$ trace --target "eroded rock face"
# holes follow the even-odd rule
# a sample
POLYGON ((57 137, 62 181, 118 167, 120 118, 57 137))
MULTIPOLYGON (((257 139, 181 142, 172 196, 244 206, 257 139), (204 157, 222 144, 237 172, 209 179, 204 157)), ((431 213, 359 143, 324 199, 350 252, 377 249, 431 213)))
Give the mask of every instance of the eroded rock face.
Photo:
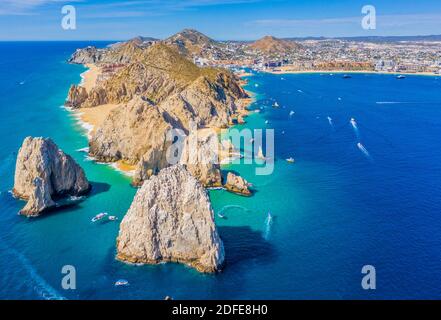
POLYGON ((120 160, 124 160, 126 163, 136 165, 141 158, 153 159, 150 155, 159 151, 165 155, 165 151, 167 144, 167 134, 171 127, 157 108, 139 97, 135 97, 133 100, 112 110, 106 119, 93 135, 90 141, 89 151, 91 155, 100 161, 111 162, 120 160))
POLYGON ((83 49, 77 49, 70 59, 68 61, 69 63, 82 64, 88 64, 95 63, 99 62, 102 58, 105 52, 106 51, 92 46, 90 46, 83 49))
POLYGON ((36 216, 55 205, 53 198, 55 196, 78 196, 87 193, 90 189, 90 185, 82 169, 70 156, 65 154, 51 139, 26 137, 19 151, 17 159, 13 192, 15 196, 29 201, 20 213, 29 216, 36 216))
POLYGON ((87 90, 83 87, 75 85, 72 85, 69 90, 67 99, 65 103, 66 106, 69 107, 74 108, 78 108, 85 102, 88 97, 87 90))
POLYGON ((219 161, 219 150, 220 146, 217 134, 213 131, 209 130, 205 133, 204 130, 200 130, 191 133, 185 140, 181 156, 180 163, 186 166, 190 173, 195 177, 206 187, 221 187, 222 185, 219 161))
POLYGON ((160 171, 158 175, 148 179, 138 191, 130 208, 121 223, 117 244, 117 259, 132 263, 156 264, 162 262, 180 262, 195 268, 201 272, 214 272, 219 271, 224 261, 224 248, 214 223, 214 216, 208 196, 201 184, 182 166, 176 165, 160 171))
POLYGON ((229 172, 227 176, 227 180, 225 184, 225 188, 229 191, 235 193, 246 196, 250 196, 251 195, 251 191, 249 189, 250 184, 243 178, 234 174, 235 173, 229 172))

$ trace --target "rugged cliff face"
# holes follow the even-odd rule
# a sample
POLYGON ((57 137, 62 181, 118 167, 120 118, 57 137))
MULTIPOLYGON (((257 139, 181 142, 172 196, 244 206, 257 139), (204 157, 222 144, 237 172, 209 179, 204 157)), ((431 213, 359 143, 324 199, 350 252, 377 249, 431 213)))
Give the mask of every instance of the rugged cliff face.
POLYGON ((161 151, 165 150, 166 142, 166 134, 172 128, 166 120, 161 112, 155 106, 139 97, 136 97, 128 103, 120 106, 111 111, 107 118, 91 137, 89 151, 91 155, 100 161, 111 162, 121 160, 134 165, 147 153, 153 152, 154 150, 161 151))
POLYGON ((81 49, 77 49, 68 61, 69 63, 80 64, 127 64, 136 61, 142 53, 144 48, 155 41, 144 41, 140 38, 134 38, 134 39, 105 48, 101 49, 91 46, 81 49))
POLYGON ((65 104, 67 107, 76 108, 80 107, 83 103, 87 100, 88 96, 86 89, 83 87, 75 85, 72 85, 69 90, 68 97, 65 104))
POLYGON ((157 176, 152 177, 144 183, 141 189, 139 189, 131 206, 121 223, 117 244, 117 259, 128 262, 135 263, 155 264, 162 262, 180 262, 195 268, 201 272, 214 272, 219 271, 224 261, 224 248, 215 226, 213 213, 208 196, 200 183, 182 166, 178 165, 162 170, 157 176))
POLYGON ((56 205, 52 197, 71 195, 77 196, 87 193, 90 189, 90 185, 81 167, 68 155, 58 148, 56 144, 50 139, 26 137, 19 151, 17 159, 13 192, 15 196, 29 201, 20 214, 31 216, 35 216, 56 205))

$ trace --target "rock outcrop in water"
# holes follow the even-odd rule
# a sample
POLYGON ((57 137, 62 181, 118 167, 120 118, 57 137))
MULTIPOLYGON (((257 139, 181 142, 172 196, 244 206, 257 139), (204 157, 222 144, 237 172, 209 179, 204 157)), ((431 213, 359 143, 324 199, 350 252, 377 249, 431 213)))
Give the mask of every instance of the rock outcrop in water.
POLYGON ((69 90, 67 99, 65 104, 67 107, 76 108, 80 107, 83 103, 87 100, 88 96, 86 89, 83 87, 75 85, 72 85, 69 90))
POLYGON ((158 175, 148 179, 138 191, 130 208, 121 223, 117 244, 117 260, 133 263, 156 264, 162 262, 176 262, 183 263, 195 268, 199 271, 208 273, 219 271, 224 261, 224 248, 215 226, 213 211, 207 194, 202 185, 182 166, 176 165, 160 171, 158 175))
POLYGON ((78 196, 87 193, 90 189, 90 185, 82 169, 70 156, 65 154, 51 139, 26 137, 19 151, 17 159, 13 192, 15 196, 28 201, 27 205, 19 213, 28 216, 36 216, 42 213, 42 212, 55 206, 54 197, 71 196, 78 196))
POLYGON ((238 194, 246 196, 250 196, 251 195, 251 191, 249 189, 250 184, 243 178, 234 174, 235 173, 229 172, 227 176, 227 180, 225 184, 225 188, 229 191, 238 194))

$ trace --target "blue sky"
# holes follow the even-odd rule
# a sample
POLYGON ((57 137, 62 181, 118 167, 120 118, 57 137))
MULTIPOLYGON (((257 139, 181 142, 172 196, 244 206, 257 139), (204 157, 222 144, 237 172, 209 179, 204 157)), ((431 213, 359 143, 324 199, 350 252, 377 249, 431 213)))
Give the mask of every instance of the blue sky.
POLYGON ((184 28, 194 28, 216 39, 252 40, 269 34, 279 37, 386 35, 416 35, 441 34, 441 0, 304 0, 278 0, 272 1, 250 0, 129 0, 124 1, 108 0, 0 0, 0 40, 116 40, 125 39, 140 35, 164 38, 184 28), (364 30, 361 26, 361 8, 367 4, 374 5, 377 11, 377 30, 364 30), (61 25, 62 14, 60 9, 67 4, 73 5, 76 9, 77 17, 77 30, 62 30, 61 25))

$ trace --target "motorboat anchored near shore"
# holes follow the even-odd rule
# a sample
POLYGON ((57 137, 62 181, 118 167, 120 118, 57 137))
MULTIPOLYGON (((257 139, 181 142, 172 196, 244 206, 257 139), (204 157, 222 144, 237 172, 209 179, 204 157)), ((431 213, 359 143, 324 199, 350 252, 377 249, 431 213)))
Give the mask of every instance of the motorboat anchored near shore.
POLYGON ((400 79, 404 79, 407 78, 403 75, 399 75, 395 78, 400 79))
POLYGON ((117 287, 118 286, 128 286, 129 284, 129 282, 128 281, 124 279, 119 279, 121 280, 117 280, 114 285, 117 287))
POLYGON ((103 213, 105 212, 101 213, 100 213, 96 215, 96 216, 91 219, 91 223, 92 221, 93 223, 103 219, 104 217, 108 216, 108 213, 103 213))

